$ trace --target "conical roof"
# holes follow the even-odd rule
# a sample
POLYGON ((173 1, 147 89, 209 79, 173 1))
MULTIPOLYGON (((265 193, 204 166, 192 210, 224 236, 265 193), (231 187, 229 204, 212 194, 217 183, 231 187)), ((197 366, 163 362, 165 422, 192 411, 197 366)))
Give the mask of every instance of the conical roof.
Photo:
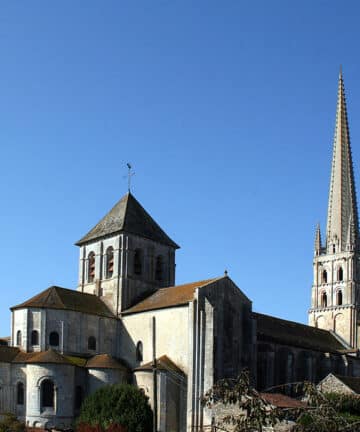
POLYGON ((167 235, 141 205, 129 191, 95 226, 75 244, 79 246, 109 235, 122 232, 126 232, 138 235, 175 248, 180 247, 171 239, 167 235))
POLYGON ((327 245, 339 243, 339 251, 346 251, 347 242, 350 238, 357 243, 358 235, 358 216, 353 168, 351 152, 350 139, 348 122, 344 86, 342 73, 340 70, 338 86, 338 95, 335 132, 329 198, 328 206, 327 229, 327 245), (354 232, 349 233, 349 229, 354 232))

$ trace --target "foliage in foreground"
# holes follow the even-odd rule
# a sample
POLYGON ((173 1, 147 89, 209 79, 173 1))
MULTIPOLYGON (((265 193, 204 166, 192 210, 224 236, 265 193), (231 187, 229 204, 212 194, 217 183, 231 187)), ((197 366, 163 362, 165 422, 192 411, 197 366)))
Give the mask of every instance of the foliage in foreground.
POLYGON ((77 431, 82 432, 100 432, 104 431, 111 432, 152 432, 152 427, 153 415, 147 398, 142 391, 134 386, 125 384, 103 386, 85 399, 82 405, 78 421, 77 431), (83 429, 90 426, 91 431, 83 429))
POLYGON ((2 415, 4 417, 2 421, 0 421, 0 432, 24 432, 25 430, 25 424, 19 421, 15 415, 11 413, 6 413, 2 415))
POLYGON ((360 398, 354 397, 326 395, 319 391, 314 384, 308 382, 297 384, 297 391, 301 387, 306 402, 303 408, 291 408, 283 409, 275 407, 263 399, 259 393, 251 386, 248 371, 244 370, 236 380, 222 380, 216 383, 204 396, 203 403, 209 408, 213 408, 220 404, 231 407, 230 413, 224 417, 217 419, 217 426, 225 431, 242 432, 261 432, 266 427, 274 427, 283 420, 290 419, 296 421, 291 430, 295 432, 360 432, 360 422, 358 417, 360 406, 360 398))

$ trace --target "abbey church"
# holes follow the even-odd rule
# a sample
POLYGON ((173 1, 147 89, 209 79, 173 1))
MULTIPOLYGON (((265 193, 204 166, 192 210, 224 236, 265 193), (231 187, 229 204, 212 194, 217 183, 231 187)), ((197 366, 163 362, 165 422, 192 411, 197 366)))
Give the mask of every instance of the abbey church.
POLYGON ((218 379, 236 376, 245 367, 250 369, 254 383, 258 390, 305 379, 318 382, 331 372, 346 376, 360 376, 360 337, 359 324, 360 302, 360 248, 357 205, 343 79, 340 72, 326 232, 322 241, 320 226, 316 230, 313 265, 314 273, 308 326, 253 312, 251 301, 226 274, 211 279, 176 285, 175 268, 177 244, 161 228, 130 192, 126 194, 93 228, 76 243, 79 248, 79 278, 77 290, 53 286, 12 307, 11 338, 0 342, 0 413, 13 412, 30 427, 68 428, 73 424, 85 397, 106 384, 129 382, 142 389, 157 413, 157 429, 162 432, 193 432, 211 423, 213 412, 201 405, 201 397, 218 379))

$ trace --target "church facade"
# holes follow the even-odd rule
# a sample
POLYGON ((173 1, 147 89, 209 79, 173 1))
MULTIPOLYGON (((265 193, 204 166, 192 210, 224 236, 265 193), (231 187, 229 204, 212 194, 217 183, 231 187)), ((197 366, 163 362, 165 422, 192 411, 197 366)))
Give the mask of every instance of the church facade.
POLYGON ((249 368, 255 385, 259 390, 306 379, 318 382, 331 372, 349 376, 360 376, 358 325, 358 307, 359 243, 357 210, 343 80, 340 73, 336 126, 329 203, 326 245, 322 244, 319 227, 316 232, 312 297, 308 326, 253 312, 251 301, 227 275, 181 285, 175 285, 175 254, 179 246, 167 235, 131 193, 126 194, 97 225, 76 243, 79 248, 79 282, 76 290, 52 286, 19 305, 13 306, 10 341, 0 339, 0 413, 13 412, 29 426, 67 428, 72 426, 85 396, 106 384, 130 382, 142 389, 157 413, 157 429, 162 432, 181 432, 196 431, 211 423, 213 413, 201 405, 201 395, 219 379, 236 376, 245 367, 249 368))

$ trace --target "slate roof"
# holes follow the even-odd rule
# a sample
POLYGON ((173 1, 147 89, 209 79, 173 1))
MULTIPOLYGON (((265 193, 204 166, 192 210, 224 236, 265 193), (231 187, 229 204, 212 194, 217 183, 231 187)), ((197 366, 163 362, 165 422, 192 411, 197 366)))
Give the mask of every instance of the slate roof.
POLYGON ((360 377, 353 377, 337 375, 333 374, 336 378, 342 382, 357 394, 360 394, 360 377))
POLYGON ((160 227, 129 191, 95 226, 75 244, 79 246, 114 233, 126 232, 138 235, 175 248, 180 248, 160 227))
POLYGON ((159 289, 144 300, 123 312, 123 314, 129 314, 177 306, 184 305, 193 300, 196 288, 206 286, 220 278, 214 278, 212 279, 204 280, 176 286, 163 288, 159 289))
POLYGON ((257 336, 258 340, 296 346, 309 349, 328 352, 334 352, 341 351, 345 348, 335 336, 328 331, 317 328, 294 322, 285 320, 270 316, 257 313, 253 313, 257 321, 257 336))
POLYGON ((276 407, 283 408, 304 408, 307 404, 303 402, 282 394, 278 393, 260 393, 260 396, 268 403, 276 407))
POLYGON ((53 286, 38 294, 25 302, 10 308, 13 310, 32 307, 37 308, 44 308, 53 309, 68 310, 90 314, 104 316, 112 318, 115 318, 114 314, 108 308, 97 296, 55 286, 53 286))
POLYGON ((86 363, 86 368, 90 368, 111 369, 118 369, 127 370, 127 368, 118 360, 111 356, 107 354, 98 354, 100 355, 96 355, 89 359, 86 363))
MULTIPOLYGON (((174 372, 181 375, 184 375, 184 373, 170 358, 165 355, 163 355, 156 360, 157 362, 157 369, 165 371, 174 372)), ((134 371, 152 371, 152 362, 148 362, 148 363, 142 365, 134 369, 134 371)))

